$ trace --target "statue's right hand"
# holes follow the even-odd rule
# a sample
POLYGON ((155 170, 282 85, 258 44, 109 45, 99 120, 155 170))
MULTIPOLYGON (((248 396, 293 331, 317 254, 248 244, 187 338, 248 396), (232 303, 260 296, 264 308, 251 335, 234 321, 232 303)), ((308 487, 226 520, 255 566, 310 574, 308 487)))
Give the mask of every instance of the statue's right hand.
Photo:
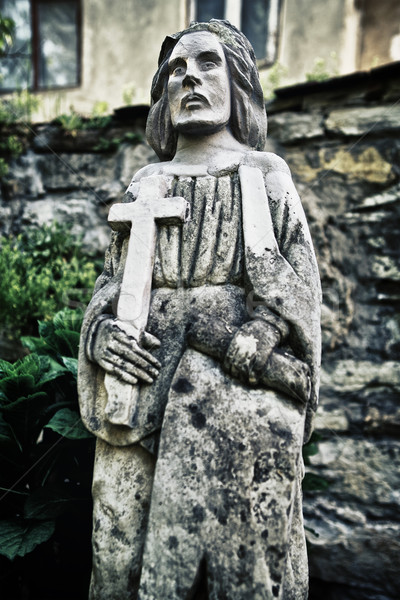
POLYGON ((101 321, 97 328, 92 348, 92 359, 107 372, 134 386, 140 380, 146 383, 151 383, 158 376, 161 365, 143 345, 150 349, 159 347, 160 341, 149 333, 144 333, 139 343, 135 336, 136 330, 128 324, 117 319, 109 318, 101 321))

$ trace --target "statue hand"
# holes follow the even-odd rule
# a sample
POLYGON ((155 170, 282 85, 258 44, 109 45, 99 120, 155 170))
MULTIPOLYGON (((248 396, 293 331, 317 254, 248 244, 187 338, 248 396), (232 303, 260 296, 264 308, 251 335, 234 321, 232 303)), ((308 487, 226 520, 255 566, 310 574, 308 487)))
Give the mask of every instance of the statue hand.
POLYGON ((254 385, 258 384, 271 354, 281 340, 281 336, 279 330, 271 324, 264 321, 256 319, 241 326, 232 339, 225 357, 224 364, 224 368, 234 377, 239 379, 244 383, 254 385))
POLYGON ((97 328, 92 349, 92 359, 107 372, 134 386, 140 380, 146 383, 152 383, 159 373, 160 363, 147 349, 158 348, 160 344, 157 338, 148 333, 143 333, 139 342, 135 338, 136 330, 130 325, 117 319, 109 318, 101 321, 97 328))

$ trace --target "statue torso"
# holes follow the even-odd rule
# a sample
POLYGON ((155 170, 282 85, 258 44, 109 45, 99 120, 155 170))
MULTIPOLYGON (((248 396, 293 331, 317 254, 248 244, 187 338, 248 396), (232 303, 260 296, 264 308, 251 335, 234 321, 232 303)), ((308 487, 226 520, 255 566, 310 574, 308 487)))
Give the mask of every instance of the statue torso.
POLYGON ((168 287, 197 287, 203 285, 217 285, 229 283, 241 286, 243 279, 243 244, 240 183, 237 171, 219 176, 207 175, 195 177, 179 176, 170 177, 169 196, 182 196, 190 202, 191 219, 182 226, 167 225, 159 227, 156 255, 153 276, 153 288, 168 287))

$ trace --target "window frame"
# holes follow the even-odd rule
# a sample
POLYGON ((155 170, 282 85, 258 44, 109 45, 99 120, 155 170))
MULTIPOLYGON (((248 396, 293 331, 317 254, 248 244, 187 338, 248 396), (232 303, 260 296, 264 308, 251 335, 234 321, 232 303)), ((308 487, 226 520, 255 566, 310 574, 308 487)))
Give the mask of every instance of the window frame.
MULTIPOLYGON (((261 58, 257 58, 257 64, 259 68, 269 67, 274 64, 277 59, 279 47, 279 42, 281 26, 281 17, 283 0, 270 0, 270 10, 273 6, 275 18, 273 22, 269 18, 268 25, 268 34, 265 49, 265 56, 261 58), (275 39, 273 52, 268 48, 272 36, 275 39)), ((225 0, 224 18, 229 20, 240 29, 242 24, 234 21, 241 20, 241 15, 244 4, 247 0, 225 0), (235 14, 237 18, 232 18, 235 14)), ((196 20, 197 4, 202 0, 186 0, 187 26, 191 22, 196 20)))
MULTIPOLYGON (((26 88, 33 92, 39 92, 54 91, 79 88, 82 84, 82 0, 29 0, 30 8, 31 49, 30 61, 32 70, 32 83, 26 88), (56 86, 44 86, 39 84, 39 46, 40 42, 39 21, 39 4, 50 4, 54 5, 63 2, 70 2, 76 4, 76 21, 75 23, 77 35, 76 60, 77 74, 76 83, 72 84, 56 86)), ((0 88, 0 94, 8 94, 13 92, 19 88, 13 87, 5 88, 0 88)), ((12 17, 13 15, 6 15, 12 17)))

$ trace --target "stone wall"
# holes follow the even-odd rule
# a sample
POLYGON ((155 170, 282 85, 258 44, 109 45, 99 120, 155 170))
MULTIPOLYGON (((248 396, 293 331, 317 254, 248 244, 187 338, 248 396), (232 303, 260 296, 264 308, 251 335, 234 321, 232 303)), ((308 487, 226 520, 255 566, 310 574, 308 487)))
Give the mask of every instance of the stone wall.
MULTIPOLYGON (((323 365, 320 407, 315 426, 321 438, 308 470, 329 487, 306 492, 304 503, 312 580, 310 598, 328 600, 394 600, 400 597, 400 469, 400 318, 399 313, 400 159, 400 70, 398 65, 366 73, 278 90, 276 99, 268 106, 270 130, 269 148, 287 159, 307 212, 320 267, 324 297, 323 314, 323 365)), ((15 233, 30 224, 56 220, 69 223, 73 232, 82 236, 89 253, 103 253, 109 236, 106 215, 110 204, 121 196, 133 173, 143 165, 158 159, 144 142, 134 144, 123 142, 112 152, 94 152, 100 141, 122 139, 127 132, 143 134, 144 110, 134 109, 105 132, 82 131, 71 136, 50 125, 36 126, 28 151, 12 165, 8 185, 3 187, 0 210, 2 232, 15 233)))
POLYGON ((400 139, 400 70, 398 65, 319 84, 308 84, 280 90, 269 108, 270 138, 276 151, 284 155, 291 169, 307 213, 318 257, 323 289, 323 363, 320 406, 315 425, 322 438, 318 445, 319 452, 310 458, 309 472, 321 477, 330 485, 325 490, 305 492, 304 504, 312 581, 312 597, 327 600, 400 598, 400 518, 399 513, 400 491, 400 361, 400 264, 400 139))

